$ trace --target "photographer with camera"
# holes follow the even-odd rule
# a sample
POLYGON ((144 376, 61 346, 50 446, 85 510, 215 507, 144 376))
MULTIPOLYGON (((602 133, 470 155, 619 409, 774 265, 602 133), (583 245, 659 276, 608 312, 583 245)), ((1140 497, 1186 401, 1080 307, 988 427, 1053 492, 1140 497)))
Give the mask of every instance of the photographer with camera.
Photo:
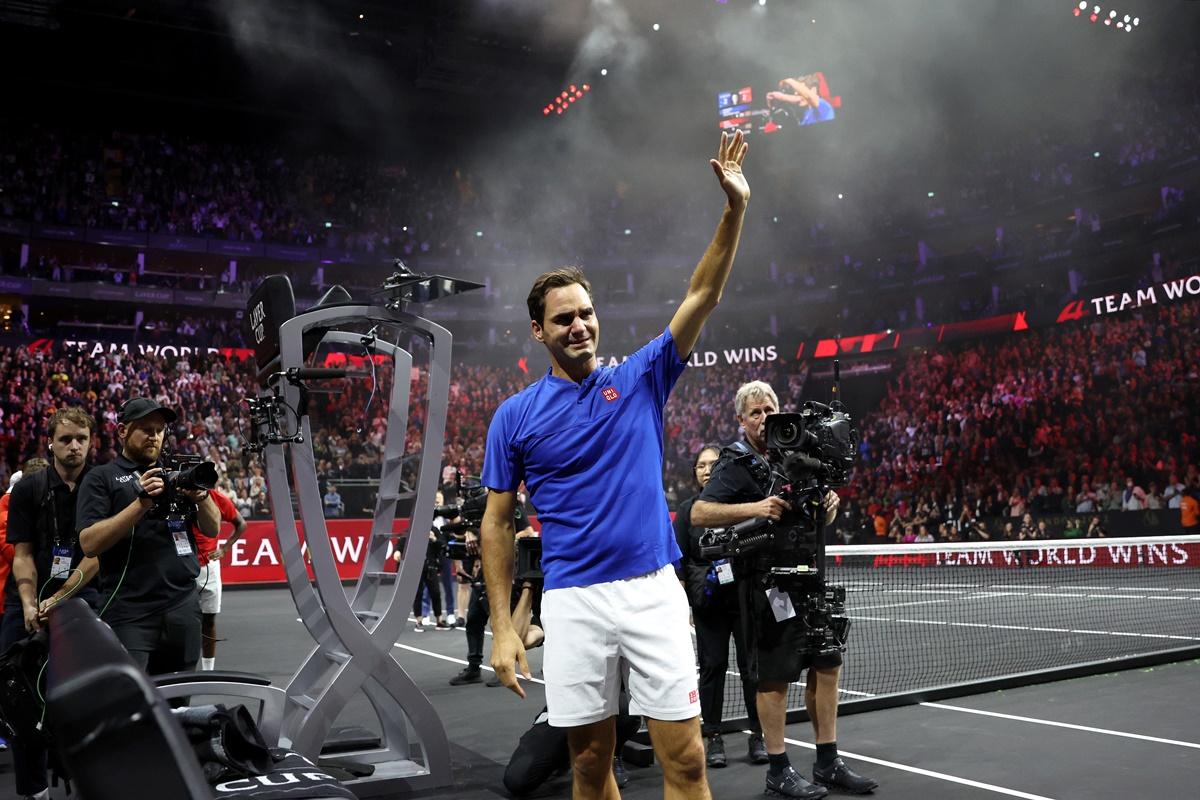
MULTIPOLYGON (((478 557, 478 531, 486 504, 487 490, 481 487, 467 497, 459 508, 459 515, 451 525, 460 527, 465 536, 464 569, 474 576, 466 614, 467 666, 449 681, 449 685, 456 686, 481 682, 485 630, 490 614, 489 599, 484 581, 473 563, 478 557)), ((544 638, 539 619, 535 619, 535 605, 540 605, 540 581, 525 579, 529 576, 516 575, 509 598, 509 605, 514 627, 526 648, 539 646, 544 638)), ((513 513, 513 523, 517 541, 536 536, 522 504, 516 502, 513 513)), ((490 686, 500 686, 499 681, 494 677, 486 682, 490 686)))
MULTIPOLYGON (((737 664, 751 732, 748 743, 748 754, 753 764, 767 763, 767 755, 756 708, 757 683, 750 678, 746 657, 747 651, 737 592, 732 580, 732 570, 726 560, 710 561, 699 554, 699 540, 705 529, 692 526, 692 508, 699 494, 680 503, 675 518, 676 537, 683 556, 680 567, 682 580, 691 606, 696 637, 701 715, 707 766, 715 768, 726 767, 727 761, 721 729, 730 636, 735 642, 737 664)), ((706 444, 697 454, 693 470, 698 487, 702 490, 720 456, 720 447, 706 444)))
POLYGON ((200 570, 197 544, 191 531, 193 522, 205 536, 217 537, 220 524, 219 510, 207 491, 216 484, 216 469, 209 461, 178 469, 177 461, 161 460, 166 426, 177 419, 176 413, 147 398, 133 398, 122 406, 117 431, 123 450, 115 460, 91 470, 80 484, 76 521, 83 553, 99 557, 103 604, 101 615, 133 658, 150 674, 194 669, 201 650, 201 613, 195 580, 200 570))
MULTIPOLYGON (((853 772, 837 754, 836 722, 841 653, 836 647, 813 654, 809 646, 809 627, 804 614, 797 615, 791 596, 772 580, 774 564, 764 563, 762 555, 736 561, 733 579, 739 583, 750 622, 758 683, 757 708, 764 734, 769 762, 766 790, 786 797, 821 798, 833 787, 853 793, 867 793, 876 788, 877 782, 853 772), (784 739, 788 685, 799 680, 805 669, 809 670, 805 690, 805 705, 813 726, 817 757, 813 772, 817 786, 807 781, 789 762, 784 739)), ((735 398, 735 415, 746 440, 725 448, 712 475, 692 509, 692 525, 714 528, 759 520, 780 524, 773 530, 788 531, 796 514, 808 513, 807 526, 814 528, 823 514, 825 524, 831 523, 837 514, 838 496, 830 490, 812 500, 808 509, 794 508, 792 501, 776 494, 783 487, 776 470, 782 467, 780 455, 767 447, 767 418, 779 410, 779 400, 770 386, 760 380, 740 386, 735 398)))
MULTIPOLYGON (((95 608, 98 592, 89 584, 99 568, 96 558, 86 557, 79 545, 75 526, 76 500, 80 483, 88 471, 87 459, 95 426, 93 419, 79 407, 58 409, 50 418, 47 429, 50 458, 49 468, 32 472, 27 463, 25 476, 11 491, 6 537, 14 547, 12 574, 5 588, 5 612, 0 628, 0 653, 16 642, 43 629, 49 609, 68 597, 79 596, 95 608)), ((16 793, 22 797, 47 796, 46 751, 40 732, 17 730, 12 745, 16 793)))

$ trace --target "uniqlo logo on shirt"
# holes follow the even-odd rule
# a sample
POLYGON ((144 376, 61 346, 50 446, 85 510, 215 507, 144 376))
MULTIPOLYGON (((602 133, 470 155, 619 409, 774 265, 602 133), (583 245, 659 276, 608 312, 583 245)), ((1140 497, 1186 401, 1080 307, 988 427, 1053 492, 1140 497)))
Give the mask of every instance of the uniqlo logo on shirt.
POLYGON ((607 387, 602 391, 602 395, 606 401, 611 402, 617 400, 620 396, 619 392, 613 387, 607 387))
POLYGON ((698 701, 698 694, 697 690, 691 690, 689 693, 689 704, 696 704, 698 701))

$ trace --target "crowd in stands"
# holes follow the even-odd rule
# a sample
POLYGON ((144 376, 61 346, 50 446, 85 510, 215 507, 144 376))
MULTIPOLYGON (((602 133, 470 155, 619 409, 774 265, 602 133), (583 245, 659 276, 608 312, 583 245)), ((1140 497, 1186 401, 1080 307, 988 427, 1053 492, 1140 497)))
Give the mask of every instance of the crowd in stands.
MULTIPOLYGON (((701 220, 707 236, 712 217, 702 199, 582 165, 564 175, 525 174, 504 187, 449 162, 386 163, 349 155, 302 156, 266 145, 202 142, 174 134, 92 133, 0 124, 0 217, 37 223, 311 246, 414 259, 425 254, 510 263, 535 251, 546 263, 640 258, 651 230, 657 255, 680 253, 677 264, 595 281, 600 308, 635 299, 647 304, 678 295, 691 269, 701 220), (553 230, 510 200, 512 195, 562 198, 553 230)), ((1197 481, 1197 305, 1194 300, 1081 324, 891 356, 889 386, 878 408, 860 419, 861 465, 844 493, 843 536, 897 540, 1037 536, 1047 514, 1066 530, 1098 534, 1090 518, 1105 509, 1172 508, 1197 481)), ((715 318, 703 342, 801 341, 817 326, 852 333, 977 317, 1021 308, 1033 300, 1061 303, 1066 285, 1046 291, 1041 260, 1061 248, 1095 245, 1108 222, 1081 202, 1072 224, 1025 236, 987 224, 988 238, 967 252, 939 255, 930 247, 874 258, 881 239, 1002 215, 1152 176, 1166 163, 1200 157, 1200 94, 1176 81, 1165 81, 1112 108, 1106 124, 1071 134, 1038 129, 979 142, 970 153, 955 153, 952 174, 920 176, 914 164, 893 159, 875 171, 871 189, 837 199, 796 196, 806 165, 782 163, 756 177, 753 220, 728 292, 749 309, 715 318), (757 308, 765 289, 788 297, 822 293, 821 307, 803 315, 757 308), (1032 282, 1013 278, 954 281, 945 277, 983 264, 980 274, 1025 258, 1032 282), (923 177, 937 181, 925 203, 901 198, 923 177), (926 280, 950 289, 910 288, 926 280)), ((262 469, 242 453, 240 399, 256 390, 249 364, 217 354, 156 355, 155 345, 244 348, 242 323, 229 312, 172 314, 124 303, 70 313, 34 306, 13 318, 16 335, 131 343, 131 353, 0 348, 0 480, 40 449, 41 424, 59 404, 81 404, 103 421, 95 453, 99 462, 114 457, 116 411, 128 396, 148 395, 181 412, 175 447, 216 461, 224 487, 247 515, 269 512, 262 469)), ((782 361, 697 367, 684 374, 666 410, 664 490, 673 503, 693 493, 691 459, 701 444, 737 439, 731 392, 743 381, 758 377, 773 384, 787 410, 805 398, 808 364, 782 361)), ((442 462, 472 475, 481 471, 487 423, 499 401, 539 376, 544 361, 518 323, 502 334, 479 321, 463 321, 455 340, 486 345, 456 363, 442 462), (501 363, 500 349, 528 354, 528 372, 501 363)), ((340 486, 346 514, 362 514, 362 497, 351 490, 378 474, 391 374, 382 367, 372 381, 357 379, 338 392, 313 397, 314 448, 323 487, 340 486)), ((62 282, 87 281, 169 288, 250 290, 260 266, 241 264, 238 278, 186 269, 148 269, 118 248, 17 247, 0 235, 0 272, 62 282)), ((1141 286, 1194 274, 1195 254, 1152 243, 1116 270, 1141 286)), ((1162 205, 1133 223, 1196 228, 1196 199, 1180 187, 1162 186, 1162 205)), ((660 330, 658 318, 612 325, 604 341, 616 356, 660 330)), ((338 280, 316 264, 298 264, 292 272, 300 293, 338 280)), ((417 452, 425 421, 419 412, 408 422, 407 453, 417 452)), ((1071 297, 1096 273, 1090 261, 1088 274, 1070 276, 1071 297)), ((378 285, 364 270, 359 283, 378 285)))
MULTIPOLYGON (((882 402, 856 421, 861 437, 859 462, 844 498, 839 530, 846 540, 895 542, 1103 535, 1102 511, 1178 508, 1184 492, 1200 490, 1200 407, 1193 401, 1200 386, 1200 301, 1192 300, 1072 324, 897 355, 882 402)), ((255 391, 251 364, 216 354, 190 354, 179 359, 119 352, 31 351, 24 347, 0 347, 0 453, 0 481, 42 448, 44 419, 62 404, 80 404, 100 421, 94 459, 101 463, 115 457, 118 407, 131 395, 149 396, 180 412, 173 449, 214 460, 224 489, 247 516, 268 516, 268 490, 261 466, 243 452, 242 398, 255 391)), ((742 381, 764 378, 775 387, 785 411, 807 398, 808 365, 778 362, 690 368, 681 379, 666 409, 664 488, 672 504, 693 494, 691 459, 704 442, 728 443, 738 437, 731 395, 742 381)), ((330 484, 341 487, 347 516, 364 516, 369 505, 345 485, 372 486, 381 462, 391 370, 381 364, 372 378, 357 378, 334 392, 313 394, 310 409, 322 494, 330 484)), ((541 368, 455 365, 442 463, 472 476, 481 472, 487 425, 497 404, 541 374, 541 368)), ((418 412, 408 422, 406 453, 419 453, 425 417, 418 412)), ((403 473, 411 486, 415 461, 403 473)), ((421 374, 412 394, 425 391, 421 374)))
POLYGON ((1104 510, 1178 509, 1183 492, 1200 490, 1200 407, 1193 401, 1200 386, 1200 302, 1153 306, 1124 316, 1096 317, 1090 323, 1031 331, 1024 335, 910 353, 900 364, 880 407, 860 422, 860 463, 848 492, 850 518, 880 539, 915 541, 924 534, 946 537, 945 524, 965 538, 1043 538, 1046 532, 1030 521, 1041 515, 1065 516, 1071 529, 1090 528, 1089 516, 1104 510), (1011 519, 997 531, 997 518, 1011 519))
MULTIPOLYGON (((520 252, 535 231, 508 199, 515 191, 501 191, 456 163, 426 159, 387 163, 346 155, 299 155, 265 144, 201 142, 184 135, 66 132, 51 127, 25 124, 5 130, 0 155, 0 215, 33 222, 247 241, 326 246, 348 250, 406 255, 480 248, 493 254, 520 252), (474 235, 479 226, 486 228, 485 243, 474 235)), ((978 141, 970 152, 955 153, 954 174, 945 178, 946 188, 921 204, 898 202, 896 192, 920 183, 916 166, 890 158, 873 173, 873 190, 855 193, 822 212, 817 206, 796 214, 793 173, 785 169, 774 185, 770 174, 761 176, 764 222, 781 213, 773 201, 787 199, 791 219, 804 218, 801 236, 811 244, 856 241, 865 229, 877 232, 904 223, 895 209, 911 209, 926 219, 968 216, 987 210, 1006 213, 1062 193, 1096 176, 1108 184, 1126 182, 1138 169, 1193 152, 1200 137, 1200 98, 1176 80, 1145 86, 1151 79, 1139 74, 1128 79, 1139 87, 1130 100, 1111 109, 1104 125, 1071 131, 1032 129, 1016 137, 997 132, 993 141, 978 141)), ((636 220, 641 230, 676 231, 696 210, 676 196, 669 202, 630 190, 629 177, 580 169, 569 175, 519 177, 521 196, 563 184, 564 218, 579 220, 562 242, 566 255, 589 252, 600 258, 620 250, 623 230, 636 220)))
MULTIPOLYGON (((504 270, 525 262, 607 264, 615 271, 596 281, 598 298, 654 305, 678 297, 710 227, 711 205, 656 175, 652 181, 594 165, 500 178, 442 159, 383 161, 357 155, 299 154, 265 144, 198 141, 183 134, 71 131, 34 124, 0 128, 0 218, 107 229, 330 248, 370 256, 350 269, 331 262, 280 263, 246 258, 230 273, 218 259, 201 267, 184 254, 145 254, 148 264, 134 261, 133 250, 89 244, 35 242, 25 256, 0 243, 0 271, 54 281, 248 292, 266 273, 287 269, 300 295, 316 295, 336 281, 361 290, 376 288, 390 269, 386 255, 400 256, 417 265, 425 254, 491 279, 487 300, 520 301, 503 280, 504 270), (514 196, 539 197, 555 206, 552 222, 510 199, 514 196)), ((1116 105, 1099 125, 992 132, 964 151, 949 138, 929 145, 954 155, 932 172, 914 160, 887 159, 858 166, 866 183, 846 196, 801 191, 809 165, 774 154, 770 167, 755 175, 755 200, 729 296, 754 300, 765 288, 820 298, 803 318, 761 313, 741 325, 744 340, 913 327, 1057 304, 1080 293, 1097 276, 1077 265, 1042 261, 1048 255, 1069 251, 1078 260, 1112 234, 1109 225, 1198 227, 1197 198, 1163 177, 1161 205, 1127 219, 1130 209, 1098 211, 1093 206, 1106 190, 1159 176, 1166 166, 1200 158, 1200 95, 1175 79, 1141 73, 1128 75, 1131 102, 1116 105), (1005 228, 1013 214, 1065 197, 1077 206, 1070 222, 1005 228), (937 235, 956 224, 972 225, 973 243, 938 253, 937 235), (914 186, 939 189, 913 200, 914 186)), ((1142 283, 1182 270, 1169 245, 1156 254, 1133 252, 1119 267, 1142 283)), ((239 346, 239 325, 201 321, 193 327, 201 345, 239 346)), ((510 334, 483 330, 475 340, 512 345, 510 334)), ((50 334, 33 314, 24 322, 28 335, 50 334)), ((123 336, 144 337, 142 325, 120 320, 134 332, 123 336)), ((1177 68, 1196 64, 1195 51, 1177 68)))
MULTIPOLYGON (((384 161, 351 154, 299 154, 266 144, 199 141, 183 134, 71 131, 25 122, 0 129, 0 216, 30 222, 232 240, 327 247, 335 250, 416 258, 424 254, 509 261, 536 253, 549 260, 601 261, 615 257, 644 255, 651 231, 658 251, 686 252, 708 226, 704 199, 683 195, 668 181, 575 162, 567 172, 557 170, 474 174, 461 163, 429 158, 384 161), (523 203, 512 203, 512 197, 552 198, 556 214, 551 230, 523 203)), ((779 155, 757 175, 750 223, 776 254, 836 246, 836 252, 772 270, 771 281, 819 283, 850 268, 866 277, 913 277, 927 268, 927 256, 913 253, 877 261, 859 251, 865 236, 878 239, 985 215, 990 221, 1053 198, 1126 184, 1156 166, 1196 154, 1200 135, 1200 96, 1175 78, 1130 73, 1129 101, 1112 107, 1101 124, 1061 129, 1037 125, 1017 134, 998 130, 962 151, 948 131, 944 142, 930 142, 930 160, 953 151, 952 170, 932 173, 917 159, 895 159, 891 153, 863 166, 864 186, 834 200, 832 193, 796 193, 811 165, 789 163, 779 155), (913 200, 914 187, 933 183, 940 190, 913 200)), ((96 266, 121 273, 121 280, 147 280, 124 265, 96 266)), ((987 248, 989 257, 1019 245, 1000 237, 987 248)), ((49 274, 78 269, 79 265, 43 265, 49 274)), ((1194 50, 1174 74, 1185 74, 1197 58, 1194 50)), ((1080 214, 1075 227, 1090 230, 1089 215, 1080 214)))

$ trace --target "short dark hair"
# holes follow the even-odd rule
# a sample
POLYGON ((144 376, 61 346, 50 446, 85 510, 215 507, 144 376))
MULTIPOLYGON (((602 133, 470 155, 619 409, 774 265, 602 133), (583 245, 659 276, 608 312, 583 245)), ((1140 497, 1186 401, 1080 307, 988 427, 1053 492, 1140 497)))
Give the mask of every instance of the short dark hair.
POLYGON ((96 432, 96 424, 92 416, 85 412, 82 408, 74 406, 57 409, 51 416, 47 424, 47 436, 53 440, 58 425, 64 422, 68 422, 87 429, 91 433, 96 432))
POLYGON ((581 285, 591 299, 592 293, 591 286, 580 267, 571 265, 545 272, 536 279, 527 298, 527 304, 531 320, 543 325, 545 310, 545 298, 550 290, 576 284, 581 285))

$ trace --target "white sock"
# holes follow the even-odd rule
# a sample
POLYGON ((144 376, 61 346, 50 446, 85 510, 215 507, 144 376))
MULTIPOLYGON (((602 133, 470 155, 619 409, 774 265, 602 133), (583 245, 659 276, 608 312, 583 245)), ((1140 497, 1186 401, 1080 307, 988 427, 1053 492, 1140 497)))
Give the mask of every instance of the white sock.
POLYGON ((213 671, 215 668, 215 657, 211 658, 207 658, 201 657, 201 671, 213 671))

